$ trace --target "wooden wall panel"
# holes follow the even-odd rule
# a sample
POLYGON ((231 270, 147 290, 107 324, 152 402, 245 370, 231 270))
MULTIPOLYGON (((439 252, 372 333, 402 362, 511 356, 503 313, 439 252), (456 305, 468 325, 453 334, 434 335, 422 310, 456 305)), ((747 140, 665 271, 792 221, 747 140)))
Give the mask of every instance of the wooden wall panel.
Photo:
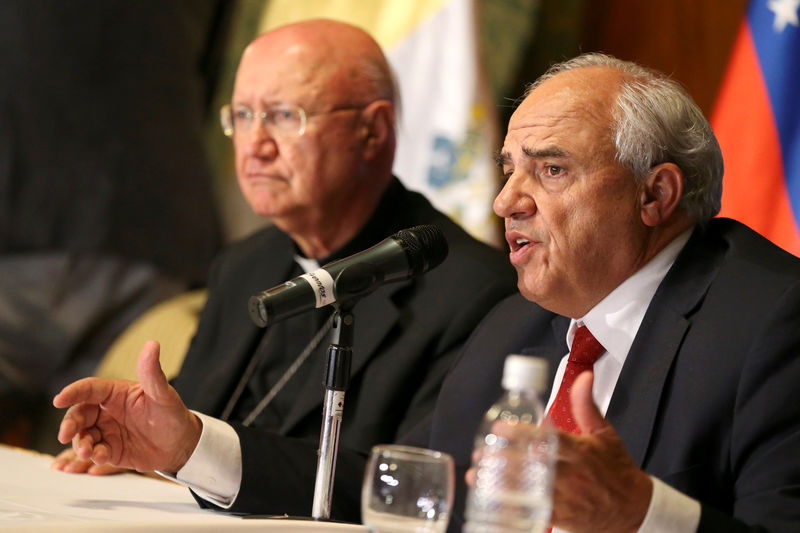
POLYGON ((670 74, 684 85, 706 114, 710 113, 734 38, 745 12, 747 0, 586 0, 580 48, 584 51, 604 51, 624 59, 632 60, 670 74))

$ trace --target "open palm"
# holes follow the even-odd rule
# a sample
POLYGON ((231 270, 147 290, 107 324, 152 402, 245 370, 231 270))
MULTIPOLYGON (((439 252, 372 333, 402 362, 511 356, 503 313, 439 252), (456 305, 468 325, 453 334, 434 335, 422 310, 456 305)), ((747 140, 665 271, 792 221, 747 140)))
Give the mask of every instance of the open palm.
POLYGON ((69 407, 61 424, 58 437, 63 444, 72 441, 74 450, 80 459, 90 459, 99 464, 107 463, 140 471, 159 470, 175 473, 186 461, 199 440, 202 424, 185 406, 177 393, 168 383, 160 367, 158 342, 150 341, 144 346, 138 361, 139 382, 93 378, 86 378, 67 386, 53 400, 55 407, 69 407))

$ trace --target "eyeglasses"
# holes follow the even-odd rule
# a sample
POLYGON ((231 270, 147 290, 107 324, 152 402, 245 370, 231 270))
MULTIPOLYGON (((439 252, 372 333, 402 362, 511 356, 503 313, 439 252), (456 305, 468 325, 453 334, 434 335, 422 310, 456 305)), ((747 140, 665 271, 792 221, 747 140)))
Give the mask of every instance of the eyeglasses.
POLYGON ((232 138, 235 132, 250 132, 255 119, 259 119, 262 127, 266 130, 275 133, 300 136, 304 134, 308 118, 313 116, 329 114, 343 111, 360 110, 364 106, 347 106, 319 112, 307 112, 299 106, 288 104, 274 105, 261 112, 257 112, 244 106, 233 107, 227 103, 220 110, 220 120, 224 135, 232 138))

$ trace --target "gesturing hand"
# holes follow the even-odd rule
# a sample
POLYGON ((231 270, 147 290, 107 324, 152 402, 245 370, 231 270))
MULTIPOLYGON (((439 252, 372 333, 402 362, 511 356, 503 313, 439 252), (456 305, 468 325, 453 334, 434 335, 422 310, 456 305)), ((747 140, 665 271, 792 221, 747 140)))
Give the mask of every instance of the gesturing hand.
POLYGON ((202 429, 201 421, 186 408, 176 391, 168 383, 159 363, 159 343, 150 340, 142 349, 137 366, 139 382, 93 378, 82 379, 65 387, 53 400, 54 407, 69 407, 60 426, 58 439, 63 445, 71 441, 78 458, 143 471, 158 470, 175 473, 183 466, 198 442, 202 429))
POLYGON ((593 374, 586 371, 575 380, 571 394, 573 414, 581 431, 581 435, 560 434, 559 449, 553 503, 552 522, 554 526, 574 532, 617 532, 636 531, 646 515, 652 492, 652 480, 632 460, 615 430, 602 416, 592 400, 593 374))

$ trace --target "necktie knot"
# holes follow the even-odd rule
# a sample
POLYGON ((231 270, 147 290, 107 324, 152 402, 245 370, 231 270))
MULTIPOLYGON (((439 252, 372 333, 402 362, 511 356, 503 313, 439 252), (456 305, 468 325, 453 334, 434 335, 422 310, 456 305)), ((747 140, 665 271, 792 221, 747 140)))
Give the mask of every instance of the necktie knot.
POLYGON ((586 326, 580 326, 576 331, 573 341, 569 357, 570 362, 588 365, 593 365, 594 363, 605 350, 603 346, 599 343, 586 326))

